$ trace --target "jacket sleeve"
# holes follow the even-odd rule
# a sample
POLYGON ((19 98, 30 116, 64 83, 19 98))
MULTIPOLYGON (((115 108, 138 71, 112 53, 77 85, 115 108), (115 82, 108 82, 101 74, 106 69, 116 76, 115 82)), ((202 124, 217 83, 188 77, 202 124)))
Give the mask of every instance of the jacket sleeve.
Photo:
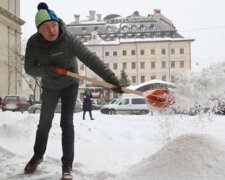
POLYGON ((28 41, 25 54, 25 66, 24 64, 25 71, 26 73, 34 77, 41 77, 46 75, 46 73, 45 73, 47 69, 47 67, 42 65, 38 64, 37 60, 36 62, 34 56, 32 55, 33 53, 34 48, 31 46, 33 45, 31 41, 32 40, 28 40, 28 41))
POLYGON ((107 67, 105 63, 96 55, 87 48, 80 40, 73 36, 72 37, 72 50, 75 56, 76 55, 78 57, 81 62, 82 62, 89 68, 93 71, 100 77, 106 81, 112 76, 115 75, 113 71, 107 67))

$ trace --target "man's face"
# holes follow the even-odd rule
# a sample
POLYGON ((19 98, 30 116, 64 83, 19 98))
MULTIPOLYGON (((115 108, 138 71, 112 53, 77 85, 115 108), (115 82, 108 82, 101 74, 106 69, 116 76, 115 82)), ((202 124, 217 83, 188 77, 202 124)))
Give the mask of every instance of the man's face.
POLYGON ((38 28, 38 32, 48 41, 54 41, 58 38, 59 32, 59 27, 58 22, 53 21, 49 21, 44 23, 38 28))

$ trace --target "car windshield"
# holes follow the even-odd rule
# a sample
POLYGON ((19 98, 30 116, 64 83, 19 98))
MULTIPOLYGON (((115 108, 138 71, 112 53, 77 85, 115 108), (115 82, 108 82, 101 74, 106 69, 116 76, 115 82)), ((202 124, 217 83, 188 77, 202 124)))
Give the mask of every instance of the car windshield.
POLYGON ((6 98, 5 96, 5 101, 15 101, 19 98, 16 96, 7 96, 6 98))
POLYGON ((109 104, 116 104, 118 100, 119 99, 114 99, 110 101, 109 104))

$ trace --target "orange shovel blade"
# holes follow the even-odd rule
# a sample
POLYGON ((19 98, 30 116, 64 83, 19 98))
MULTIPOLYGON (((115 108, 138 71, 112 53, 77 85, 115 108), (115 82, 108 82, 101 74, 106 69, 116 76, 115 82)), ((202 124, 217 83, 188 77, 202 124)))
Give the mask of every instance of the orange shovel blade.
POLYGON ((167 108, 173 104, 175 103, 175 98, 173 94, 167 89, 158 89, 154 90, 150 90, 145 92, 144 95, 148 103, 149 104, 154 107, 159 108, 167 108))

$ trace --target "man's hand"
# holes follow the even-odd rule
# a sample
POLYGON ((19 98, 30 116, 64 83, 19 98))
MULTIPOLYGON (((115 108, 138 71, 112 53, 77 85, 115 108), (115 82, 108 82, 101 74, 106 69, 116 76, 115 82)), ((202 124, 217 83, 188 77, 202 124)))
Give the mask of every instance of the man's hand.
POLYGON ((122 85, 118 79, 115 75, 110 76, 107 80, 107 82, 111 84, 117 86, 113 88, 112 89, 112 90, 118 93, 124 93, 124 91, 122 89, 122 85))

